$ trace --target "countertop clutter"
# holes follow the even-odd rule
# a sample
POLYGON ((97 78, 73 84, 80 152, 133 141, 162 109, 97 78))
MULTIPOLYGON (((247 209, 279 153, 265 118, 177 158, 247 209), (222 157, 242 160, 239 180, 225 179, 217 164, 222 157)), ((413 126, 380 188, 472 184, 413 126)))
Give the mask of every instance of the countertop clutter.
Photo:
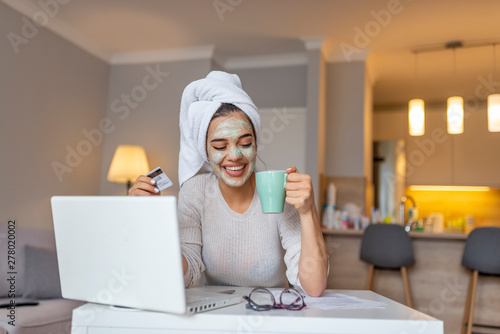
MULTIPOLYGON (((459 187, 467 190, 450 190, 444 191, 437 187, 433 187, 439 190, 416 190, 410 187, 398 203, 383 202, 381 209, 372 207, 371 210, 363 211, 362 206, 349 202, 342 204, 341 208, 329 201, 323 206, 322 217, 322 228, 326 230, 364 230, 369 224, 384 223, 402 224, 407 232, 413 231, 429 233, 460 235, 468 235, 475 227, 500 226, 500 190, 488 188, 485 192, 476 190, 483 187, 459 187), (364 212, 371 211, 369 215, 364 212)), ((446 187, 442 189, 454 188, 446 187)))
MULTIPOLYGON (((411 237, 438 238, 443 238, 466 239, 467 235, 475 228, 475 220, 473 215, 467 215, 463 217, 446 218, 442 213, 433 212, 422 218, 418 217, 418 207, 415 205, 409 208, 407 216, 404 210, 404 204, 402 204, 400 212, 400 221, 404 221, 403 227, 409 232, 411 237)), ((394 224, 400 224, 393 222, 393 218, 389 217, 381 218, 379 209, 372 209, 372 216, 368 217, 361 214, 361 210, 356 206, 351 204, 347 204, 342 211, 336 209, 336 206, 324 205, 322 216, 322 227, 325 235, 326 234, 361 235, 366 228, 371 224, 381 223, 394 224)))
MULTIPOLYGON (((410 231, 408 235, 412 238, 429 239, 447 239, 462 240, 466 240, 468 234, 461 232, 440 232, 442 233, 419 231, 410 231)), ((326 235, 352 236, 362 236, 365 230, 358 229, 360 230, 350 229, 341 230, 335 229, 323 229, 323 234, 326 235)))

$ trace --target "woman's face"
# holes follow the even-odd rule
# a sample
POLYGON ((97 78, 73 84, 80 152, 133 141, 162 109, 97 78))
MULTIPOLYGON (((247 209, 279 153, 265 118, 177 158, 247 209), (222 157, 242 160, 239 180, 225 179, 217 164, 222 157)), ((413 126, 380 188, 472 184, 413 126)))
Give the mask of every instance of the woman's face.
POLYGON ((255 165, 257 150, 254 135, 251 124, 246 115, 242 112, 237 112, 225 117, 219 117, 212 120, 209 126, 207 137, 207 153, 209 162, 215 174, 227 184, 232 187, 239 187, 243 185, 253 173, 255 165))

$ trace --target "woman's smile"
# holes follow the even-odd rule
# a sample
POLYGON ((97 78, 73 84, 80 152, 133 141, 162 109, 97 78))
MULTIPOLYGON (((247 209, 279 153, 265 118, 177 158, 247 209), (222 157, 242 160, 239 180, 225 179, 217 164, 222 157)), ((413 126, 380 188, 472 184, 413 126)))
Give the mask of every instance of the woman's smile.
POLYGON ((234 164, 232 165, 227 165, 223 166, 225 173, 229 175, 231 177, 239 177, 245 174, 247 164, 234 164))

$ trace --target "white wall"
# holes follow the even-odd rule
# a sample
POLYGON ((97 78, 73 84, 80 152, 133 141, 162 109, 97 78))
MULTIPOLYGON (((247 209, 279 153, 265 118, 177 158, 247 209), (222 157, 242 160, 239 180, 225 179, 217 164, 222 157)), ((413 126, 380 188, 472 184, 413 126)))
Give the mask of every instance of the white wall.
POLYGON ((306 121, 307 113, 306 106, 307 80, 307 66, 289 66, 284 67, 243 69, 238 69, 231 71, 240 77, 243 88, 250 96, 259 109, 263 131, 261 145, 258 149, 258 153, 264 164, 259 161, 258 167, 262 169, 285 169, 294 164, 300 172, 306 172, 306 121))
POLYGON ((326 157, 325 174, 330 176, 353 177, 365 177, 365 97, 365 62, 352 62, 350 63, 336 63, 328 64, 327 97, 326 144, 326 157))
POLYGON ((24 43, 19 45, 18 54, 14 50, 7 37, 10 32, 20 36, 23 23, 21 15, 0 2, 0 98, 0 135, 0 170, 2 174, 0 178, 0 220, 16 219, 19 225, 47 228, 52 226, 50 197, 54 195, 98 195, 102 145, 85 145, 86 138, 81 131, 96 129, 105 112, 109 66, 47 30, 41 29, 24 43), (83 152, 85 156, 79 160, 74 156, 70 167, 66 161, 68 153, 67 148, 83 152), (61 172, 59 179, 51 166, 55 162, 66 166, 66 172, 61 172))
POLYGON ((211 61, 207 59, 167 63, 114 66, 111 71, 109 86, 108 108, 106 116, 112 121, 115 126, 114 130, 107 134, 104 141, 102 161, 101 165, 100 190, 101 195, 126 195, 126 184, 107 182, 106 177, 115 150, 118 145, 142 145, 145 149, 151 170, 157 166, 161 167, 173 182, 173 186, 163 191, 163 195, 177 195, 179 189, 178 180, 178 159, 180 140, 179 123, 180 103, 183 90, 190 82, 205 77, 211 69, 211 61), (161 72, 160 79, 155 81, 151 75, 151 71, 161 72), (130 94, 130 107, 122 98, 130 94), (155 87, 150 90, 140 87, 155 87), (142 96, 140 91, 148 93, 142 96), (146 86, 143 81, 147 76, 146 86))
POLYGON ((296 166, 300 172, 305 172, 306 168, 305 160, 306 140, 305 142, 307 112, 305 108, 275 108, 271 109, 261 109, 260 111, 263 133, 260 147, 258 149, 258 155, 262 161, 258 161, 258 167, 262 169, 275 169, 282 170, 287 168, 292 165, 296 166))
POLYGON ((243 89, 248 93, 256 105, 260 108, 306 107, 307 79, 307 66, 288 66, 284 67, 243 69, 229 70, 239 76, 242 82, 243 89))

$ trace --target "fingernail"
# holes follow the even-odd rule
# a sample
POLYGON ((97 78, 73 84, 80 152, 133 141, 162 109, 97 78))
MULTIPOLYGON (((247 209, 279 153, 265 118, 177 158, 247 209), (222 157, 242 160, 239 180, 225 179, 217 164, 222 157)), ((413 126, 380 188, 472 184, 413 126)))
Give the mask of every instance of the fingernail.
POLYGON ((151 181, 152 184, 155 184, 156 182, 153 178, 151 181))
POLYGON ((292 168, 287 168, 287 170, 292 170, 292 168))
POLYGON ((158 188, 154 188, 154 190, 157 194, 160 190, 158 188))

